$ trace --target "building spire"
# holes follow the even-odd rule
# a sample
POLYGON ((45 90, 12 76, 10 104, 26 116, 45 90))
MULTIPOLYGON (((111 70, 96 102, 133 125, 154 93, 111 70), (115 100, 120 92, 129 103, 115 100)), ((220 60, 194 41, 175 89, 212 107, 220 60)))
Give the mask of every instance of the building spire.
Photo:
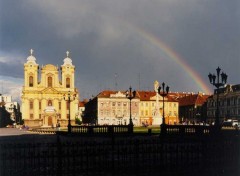
POLYGON ((67 51, 66 53, 68 58, 69 57, 69 53, 71 52, 67 51))

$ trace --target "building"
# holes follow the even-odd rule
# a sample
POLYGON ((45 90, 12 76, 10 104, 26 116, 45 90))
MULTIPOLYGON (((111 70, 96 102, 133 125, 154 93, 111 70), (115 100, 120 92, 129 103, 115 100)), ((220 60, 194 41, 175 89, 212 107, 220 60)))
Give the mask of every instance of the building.
POLYGON ((185 95, 178 98, 179 104, 179 113, 180 121, 183 122, 194 124, 198 124, 200 123, 207 122, 207 118, 206 120, 207 114, 207 107, 206 103, 208 98, 210 95, 204 95, 204 94, 200 92, 196 94, 190 93, 192 94, 185 94, 185 95))
MULTIPOLYGON (((116 125, 121 124, 125 125, 129 124, 130 114, 130 102, 126 95, 126 91, 118 91, 106 90, 101 92, 95 97, 85 104, 85 113, 83 123, 91 123, 101 125, 116 125)), ((154 123, 155 117, 154 115, 156 110, 156 98, 159 103, 159 114, 162 115, 163 113, 163 97, 159 95, 152 91, 136 91, 136 97, 132 99, 131 104, 131 112, 133 124, 136 126, 147 125, 155 125, 155 124, 160 125, 158 121, 154 123)), ((164 109, 165 111, 165 122, 168 124, 174 124, 179 122, 178 113, 178 102, 168 95, 165 99, 164 109)))
POLYGON ((3 103, 6 110, 7 111, 9 112, 10 116, 11 119, 14 123, 19 124, 21 123, 21 117, 20 106, 18 102, 14 101, 12 101, 12 96, 8 95, 1 95, 0 93, 0 102, 4 102, 3 103))
MULTIPOLYGON (((157 105, 159 109, 159 112, 162 119, 163 113, 163 97, 155 92, 153 91, 137 91, 137 95, 139 96, 140 100, 139 113, 140 119, 140 123, 144 125, 160 125, 159 122, 155 123, 154 121, 155 119, 154 115, 156 110, 157 105), (157 103, 156 100, 160 101, 158 106, 157 103)), ((165 123, 168 124, 175 124, 179 122, 178 113, 178 101, 174 99, 169 95, 167 95, 164 99, 164 105, 165 123)))
POLYGON ((85 105, 88 101, 86 99, 82 101, 79 101, 78 108, 78 118, 82 124, 83 117, 85 113, 85 105))
POLYGON ((57 66, 50 64, 45 65, 40 67, 36 61, 36 59, 33 55, 33 50, 31 50, 30 55, 24 65, 24 85, 22 91, 22 116, 24 120, 24 124, 31 127, 36 126, 55 126, 58 122, 62 126, 67 126, 68 122, 68 119, 70 116, 71 124, 75 124, 75 118, 78 113, 78 97, 79 99, 78 91, 75 87, 75 67, 72 63, 72 61, 69 57, 69 52, 67 52, 67 57, 63 60, 63 64, 60 68, 57 66))
POLYGON ((0 127, 6 127, 7 125, 11 125, 13 124, 13 120, 12 122, 10 115, 12 115, 6 110, 5 103, 2 101, 0 101, 0 127))
MULTIPOLYGON (((228 119, 235 119, 239 121, 240 121, 240 84, 236 84, 238 85, 227 85, 226 87, 222 88, 219 89, 219 118, 220 122, 221 122, 228 119)), ((211 121, 215 121, 216 116, 217 102, 217 90, 215 90, 213 95, 207 99, 207 112, 208 120, 211 121)))
MULTIPOLYGON (((95 97, 85 104, 85 114, 83 122, 86 123, 91 123, 99 125, 127 125, 129 124, 130 114, 130 102, 128 98, 126 96, 126 91, 116 91, 106 90, 101 92, 95 97)), ((140 124, 139 117, 139 99, 137 96, 131 100, 131 112, 133 124, 137 126, 140 124)))

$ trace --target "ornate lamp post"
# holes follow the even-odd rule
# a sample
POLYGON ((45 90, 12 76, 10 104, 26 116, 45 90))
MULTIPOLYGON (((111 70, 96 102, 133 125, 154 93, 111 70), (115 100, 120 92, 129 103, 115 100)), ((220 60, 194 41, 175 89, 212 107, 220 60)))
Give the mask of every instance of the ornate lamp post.
POLYGON ((69 109, 68 124, 68 133, 71 133, 71 117, 70 104, 71 100, 75 100, 76 96, 75 93, 72 97, 69 89, 67 96, 64 95, 64 100, 66 100, 68 104, 69 109))
POLYGON ((166 90, 165 88, 165 84, 163 81, 162 86, 162 93, 161 90, 161 86, 158 87, 158 94, 162 96, 163 98, 163 120, 162 125, 163 125, 167 124, 165 122, 165 112, 164 108, 165 104, 164 98, 168 95, 169 91, 169 86, 166 87, 166 90))
POLYGON ((131 129, 130 130, 132 133, 133 131, 133 123, 132 119, 131 106, 131 101, 134 97, 135 99, 136 93, 135 89, 132 93, 132 89, 130 85, 129 92, 127 89, 126 96, 130 101, 130 112, 129 125, 131 129))
POLYGON ((215 117, 215 126, 218 128, 220 124, 219 119, 219 88, 225 85, 226 84, 228 75, 227 74, 223 72, 220 74, 221 69, 219 67, 215 70, 217 71, 217 75, 209 73, 209 75, 208 75, 210 83, 216 87, 217 89, 216 88, 217 100, 217 107, 215 117), (221 82, 220 79, 220 75, 221 77, 221 82), (216 79, 217 77, 217 81, 216 79))

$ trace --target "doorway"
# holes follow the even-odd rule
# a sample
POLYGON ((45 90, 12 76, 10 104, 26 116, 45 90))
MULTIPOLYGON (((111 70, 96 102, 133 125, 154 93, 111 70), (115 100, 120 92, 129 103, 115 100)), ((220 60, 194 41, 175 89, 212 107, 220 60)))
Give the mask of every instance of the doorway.
POLYGON ((52 117, 50 115, 48 118, 48 126, 52 126, 52 117))

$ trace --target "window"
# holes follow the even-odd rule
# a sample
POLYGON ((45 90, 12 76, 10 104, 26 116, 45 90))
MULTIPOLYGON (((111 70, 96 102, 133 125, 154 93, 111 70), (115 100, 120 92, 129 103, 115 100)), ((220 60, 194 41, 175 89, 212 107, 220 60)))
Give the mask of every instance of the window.
POLYGON ((116 114, 114 109, 112 112, 114 117, 116 114))
POLYGON ((33 109, 33 101, 30 101, 29 108, 32 109, 33 109))
POLYGON ((115 106, 116 103, 114 102, 112 102, 112 106, 115 106))
POLYGON ((48 106, 52 106, 52 100, 48 100, 48 106))
POLYGON ((67 110, 69 110, 70 104, 67 100, 66 104, 67 106, 67 110))
POLYGON ((41 111, 41 102, 39 102, 39 108, 41 111))
POLYGON ((61 102, 57 103, 59 104, 59 110, 61 110, 61 102))
POLYGON ((70 88, 70 78, 66 78, 66 88, 70 88))
POLYGON ((148 110, 145 111, 145 116, 148 116, 148 110))
POLYGON ((33 76, 30 76, 29 79, 29 87, 33 87, 33 76))
POLYGON ((30 119, 33 119, 33 114, 31 112, 30 117, 30 119))
POLYGON ((52 77, 48 77, 48 87, 52 87, 52 77))
POLYGON ((41 119, 41 114, 39 114, 39 119, 41 119))

